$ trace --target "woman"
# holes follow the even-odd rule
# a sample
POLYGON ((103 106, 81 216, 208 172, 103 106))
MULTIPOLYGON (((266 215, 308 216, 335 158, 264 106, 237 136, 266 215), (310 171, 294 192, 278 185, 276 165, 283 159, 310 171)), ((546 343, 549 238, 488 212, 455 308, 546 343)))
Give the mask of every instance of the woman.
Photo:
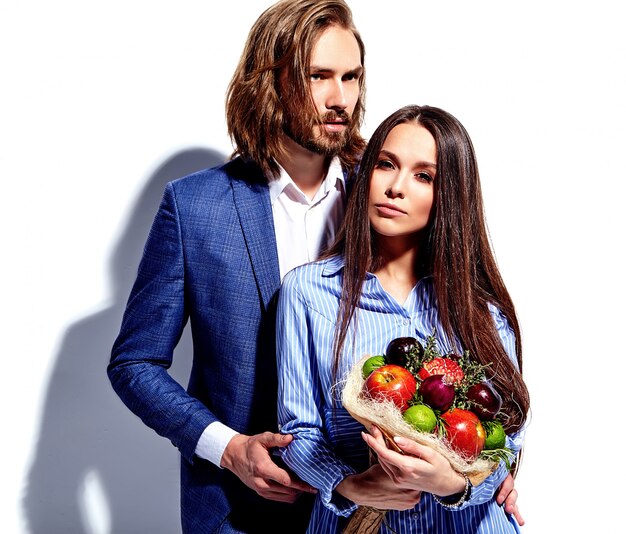
POLYGON ((518 532, 518 525, 495 501, 494 492, 508 473, 504 464, 475 488, 436 451, 401 439, 396 443, 409 455, 405 456, 388 449, 376 428, 369 436, 362 433, 363 427, 349 416, 338 401, 342 376, 365 354, 382 354, 392 338, 412 336, 424 341, 434 330, 441 352, 469 350, 478 362, 489 365, 491 381, 504 400, 502 410, 509 448, 519 452, 529 404, 528 394, 521 375, 522 360, 519 327, 514 306, 499 274, 487 237, 477 166, 472 144, 463 126, 448 113, 433 107, 408 106, 394 113, 378 127, 366 149, 337 242, 324 259, 292 271, 285 279, 279 300, 277 342, 279 380, 279 421, 283 432, 293 434, 295 439, 283 452, 283 459, 302 479, 319 489, 309 532, 339 532, 358 505, 390 510, 380 532, 518 532), (368 445, 378 454, 379 463, 369 467, 368 445))

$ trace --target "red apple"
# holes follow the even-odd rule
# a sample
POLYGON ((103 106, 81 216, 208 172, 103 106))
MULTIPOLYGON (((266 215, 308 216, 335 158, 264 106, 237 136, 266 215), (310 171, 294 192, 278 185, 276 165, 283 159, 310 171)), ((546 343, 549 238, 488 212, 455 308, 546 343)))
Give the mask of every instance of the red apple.
POLYGON ((394 364, 388 364, 380 367, 371 372, 364 384, 364 392, 371 398, 375 400, 387 400, 392 401, 402 412, 408 408, 408 402, 415 394, 417 387, 417 382, 412 373, 405 368, 394 364))
POLYGON ((446 429, 446 439, 452 449, 464 457, 467 461, 471 462, 475 460, 484 448, 486 436, 485 431, 478 417, 472 412, 468 410, 458 409, 453 409, 441 415, 446 429))

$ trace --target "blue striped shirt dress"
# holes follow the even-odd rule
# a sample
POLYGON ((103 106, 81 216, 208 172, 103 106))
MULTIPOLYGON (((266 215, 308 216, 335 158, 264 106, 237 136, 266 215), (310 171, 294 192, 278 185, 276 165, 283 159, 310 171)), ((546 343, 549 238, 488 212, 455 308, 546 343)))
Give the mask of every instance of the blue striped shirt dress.
MULTIPOLYGON (((281 453, 286 464, 300 477, 318 490, 308 532, 315 534, 341 532, 357 505, 332 491, 346 476, 366 470, 369 466, 368 448, 361 437, 362 425, 352 418, 339 402, 341 378, 364 355, 384 354, 387 344, 394 338, 412 336, 424 343, 434 330, 441 353, 453 350, 439 323, 431 279, 426 277, 417 283, 404 304, 400 304, 383 289, 376 276, 368 273, 355 317, 357 324, 356 334, 348 333, 339 370, 339 384, 332 381, 333 337, 341 291, 343 260, 339 256, 297 267, 286 275, 279 297, 277 320, 277 359, 279 379, 278 402, 278 416, 281 432, 294 435, 294 440, 281 453)), ((495 493, 508 472, 502 462, 491 476, 471 490, 471 498, 457 509, 448 509, 437 503, 430 494, 424 493, 419 504, 412 510, 387 512, 380 533, 499 534, 520 531, 515 519, 495 502, 495 493)), ((516 362, 514 336, 504 317, 493 307, 491 312, 506 351, 512 360, 516 362)), ((507 446, 516 451, 522 447, 523 431, 507 437, 507 446)))

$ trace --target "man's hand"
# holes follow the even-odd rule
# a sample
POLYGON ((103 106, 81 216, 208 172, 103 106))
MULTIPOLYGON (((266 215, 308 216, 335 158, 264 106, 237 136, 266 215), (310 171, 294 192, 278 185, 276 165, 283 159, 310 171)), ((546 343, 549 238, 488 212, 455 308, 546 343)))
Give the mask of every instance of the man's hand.
POLYGON ((221 461, 221 466, 230 470, 246 485, 263 497, 272 500, 291 503, 295 501, 299 494, 303 492, 316 493, 315 489, 300 480, 293 474, 286 471, 273 462, 270 455, 270 450, 275 447, 285 447, 291 442, 292 436, 265 432, 265 433, 252 436, 238 434, 231 439, 223 453, 221 461))
POLYGON ((519 511, 518 507, 516 503, 518 494, 514 487, 514 479, 510 473, 500 486, 496 499, 496 502, 500 505, 504 505, 505 511, 514 516, 520 526, 524 526, 525 522, 519 511))

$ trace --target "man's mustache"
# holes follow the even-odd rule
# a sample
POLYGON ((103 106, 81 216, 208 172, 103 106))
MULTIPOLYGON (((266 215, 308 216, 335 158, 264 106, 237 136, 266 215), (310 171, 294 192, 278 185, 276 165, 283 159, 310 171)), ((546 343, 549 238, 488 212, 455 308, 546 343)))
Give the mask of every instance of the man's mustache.
POLYGON ((321 123, 336 122, 341 122, 348 126, 351 124, 351 118, 348 112, 343 110, 336 111, 332 110, 325 113, 321 118, 321 123))

